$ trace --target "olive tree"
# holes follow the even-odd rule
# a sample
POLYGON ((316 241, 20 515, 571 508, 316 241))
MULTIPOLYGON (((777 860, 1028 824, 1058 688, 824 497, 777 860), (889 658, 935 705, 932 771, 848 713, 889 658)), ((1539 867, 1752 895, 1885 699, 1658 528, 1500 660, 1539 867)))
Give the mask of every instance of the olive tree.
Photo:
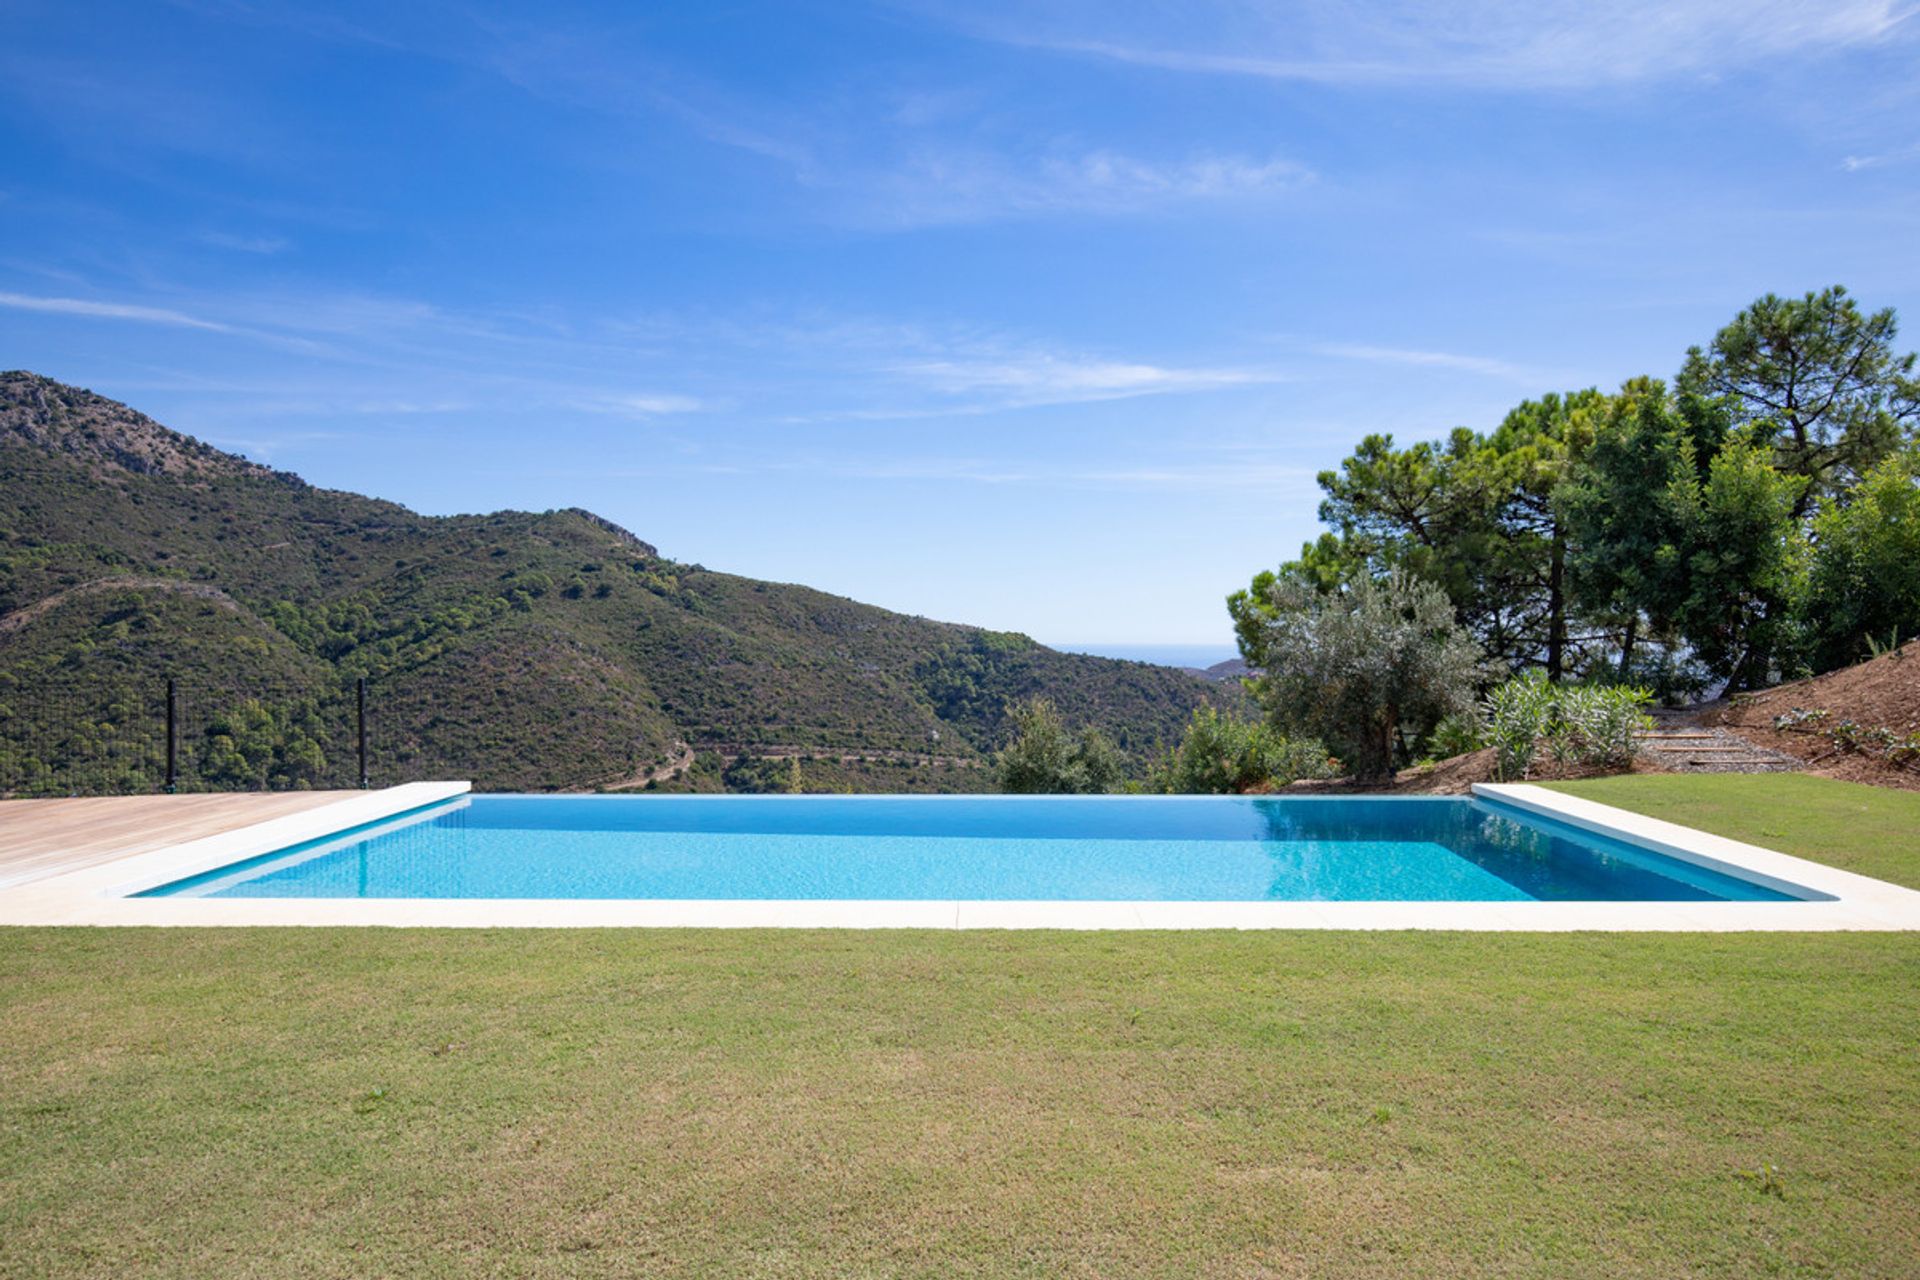
POLYGON ((1244 658, 1261 674, 1250 681, 1250 689, 1282 732, 1319 737, 1347 762, 1354 777, 1373 782, 1392 776, 1397 734, 1423 734, 1443 716, 1470 708, 1480 664, 1480 650, 1458 622, 1448 594, 1438 585, 1398 570, 1379 578, 1362 574, 1326 592, 1296 574, 1264 574, 1228 601, 1244 658))

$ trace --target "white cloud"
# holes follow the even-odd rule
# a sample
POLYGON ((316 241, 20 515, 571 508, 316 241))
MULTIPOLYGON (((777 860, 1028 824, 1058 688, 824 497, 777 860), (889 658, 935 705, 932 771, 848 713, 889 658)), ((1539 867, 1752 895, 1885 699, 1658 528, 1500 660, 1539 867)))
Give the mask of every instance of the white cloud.
POLYGON ((763 461, 752 464, 709 464, 696 469, 709 473, 738 475, 752 472, 801 473, 851 480, 955 482, 980 485, 1120 489, 1158 491, 1245 489, 1271 490, 1313 480, 1314 468, 1255 460, 1220 463, 1173 461, 1149 461, 1130 466, 1039 463, 1007 463, 975 458, 919 457, 891 461, 856 459, 798 459, 763 461))
POLYGON ((363 295, 236 295, 195 297, 184 308, 0 292, 0 307, 203 330, 284 350, 343 371, 322 389, 305 370, 275 385, 200 389, 210 394, 244 394, 259 415, 442 416, 511 397, 528 406, 644 421, 728 412, 762 422, 805 423, 910 421, 1146 397, 1211 393, 1278 383, 1289 375, 1263 364, 1182 361, 1075 349, 1020 335, 817 313, 782 319, 660 315, 636 322, 539 314, 469 313, 410 299, 363 295), (716 400, 686 387, 719 378, 741 390, 716 400))
POLYGON ((696 397, 667 393, 621 393, 593 396, 573 401, 573 407, 590 412, 611 414, 642 419, 702 411, 710 406, 696 397))
POLYGON ((128 321, 219 332, 234 332, 233 327, 167 308, 70 298, 34 296, 0 291, 0 307, 28 311, 128 321))
POLYGON ((939 393, 956 396, 989 391, 1021 403, 1047 403, 1124 398, 1145 395, 1204 391, 1278 381, 1280 375, 1258 369, 1179 367, 1061 355, 1039 352, 1008 358, 948 358, 907 361, 894 366, 892 371, 939 393))
MULTIPOLYGON (((764 384, 792 392, 776 420, 790 423, 907 420, 983 414, 1018 408, 1221 391, 1289 381, 1289 373, 1267 364, 1231 362, 1182 363, 1161 357, 1087 350, 1026 335, 953 324, 937 325, 815 311, 780 322, 709 324, 681 331, 679 342, 709 352, 725 347, 752 361, 764 384), (803 397, 814 402, 803 407, 793 403, 803 397)), ((657 319, 646 330, 651 337, 659 329, 657 319)))
POLYGON ((289 247, 289 242, 282 237, 267 235, 245 235, 214 231, 202 233, 200 240, 212 246, 243 253, 265 256, 277 254, 289 247))
POLYGON ((255 434, 236 436, 217 429, 197 428, 190 433, 231 452, 236 452, 252 460, 271 465, 276 458, 311 444, 334 441, 347 438, 343 433, 331 431, 297 431, 266 435, 255 434))
POLYGON ((1920 159, 1920 144, 1879 153, 1862 155, 1849 155, 1842 160, 1841 167, 1845 172, 1855 172, 1913 162, 1920 159))
POLYGON ((1540 371, 1499 359, 1457 353, 1356 344, 1320 344, 1313 349, 1318 353, 1339 358, 1407 366, 1440 368, 1524 383, 1535 383, 1546 380, 1540 371))
POLYGON ((1316 180, 1313 171, 1286 158, 1204 154, 1176 160, 1153 160, 1105 149, 1014 160, 999 152, 920 147, 890 167, 849 175, 837 181, 850 200, 849 217, 858 222, 881 226, 917 226, 975 222, 1060 213, 1125 214, 1185 203, 1266 198, 1294 191, 1316 180))
POLYGON ((1708 75, 1781 56, 1875 43, 1892 36, 1911 13, 1892 0, 1621 0, 1600 5, 1587 0, 1451 0, 1385 0, 1364 6, 1345 0, 1273 0, 1137 10, 1069 2, 1034 10, 1026 5, 996 18, 973 6, 949 16, 956 24, 990 39, 1169 70, 1336 84, 1418 82, 1489 88, 1574 89, 1684 75, 1708 75))
POLYGON ((437 415, 471 410, 474 406, 469 402, 457 400, 420 401, 407 399, 360 400, 350 406, 352 412, 369 415, 388 416, 437 415))

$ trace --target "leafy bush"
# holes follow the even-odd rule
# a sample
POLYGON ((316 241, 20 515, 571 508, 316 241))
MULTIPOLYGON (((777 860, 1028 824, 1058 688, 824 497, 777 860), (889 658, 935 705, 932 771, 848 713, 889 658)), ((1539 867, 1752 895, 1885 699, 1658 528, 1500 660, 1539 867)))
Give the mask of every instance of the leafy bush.
POLYGON ((1830 499, 1823 503, 1813 522, 1814 536, 1804 609, 1814 633, 1817 664, 1822 668, 1842 665, 1897 648, 1899 637, 1920 630, 1920 449, 1909 449, 1873 467, 1845 501, 1830 499))
POLYGON ((1086 729, 1077 734, 1067 729, 1051 702, 1037 698, 1007 712, 1016 734, 1011 742, 996 755, 996 767, 1001 791, 1024 794, 1102 794, 1113 790, 1122 780, 1125 770, 1123 756, 1099 730, 1086 729))
POLYGON ((1315 739, 1291 739, 1264 722, 1225 715, 1209 707, 1195 710, 1181 742, 1150 773, 1147 790, 1168 794, 1237 794, 1284 785, 1297 779, 1329 777, 1335 771, 1324 746, 1315 739))
POLYGON ((1496 776, 1504 781, 1523 777, 1531 765, 1539 740, 1547 733, 1552 720, 1553 689, 1542 672, 1535 672, 1506 682, 1492 690, 1482 704, 1487 736, 1497 753, 1496 776))
POLYGON ((1556 765, 1626 766, 1637 753, 1636 735, 1653 724, 1644 711, 1653 696, 1644 688, 1623 685, 1591 686, 1551 683, 1538 671, 1510 680, 1494 689, 1482 703, 1488 738, 1497 749, 1496 775, 1503 781, 1525 777, 1543 747, 1556 765))
POLYGON ((1475 751, 1489 745, 1487 723, 1475 712, 1457 712, 1447 716, 1440 721, 1426 740, 1426 755, 1433 760, 1446 759, 1475 751))

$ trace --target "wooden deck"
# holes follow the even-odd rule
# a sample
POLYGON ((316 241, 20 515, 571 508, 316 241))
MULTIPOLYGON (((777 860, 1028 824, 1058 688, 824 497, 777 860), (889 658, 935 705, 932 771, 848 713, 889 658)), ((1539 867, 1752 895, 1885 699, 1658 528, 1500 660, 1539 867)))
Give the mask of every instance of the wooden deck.
POLYGON ((0 886, 19 884, 97 865, 119 858, 200 838, 325 805, 364 792, 340 790, 272 793, 236 793, 16 800, 0 801, 0 886))

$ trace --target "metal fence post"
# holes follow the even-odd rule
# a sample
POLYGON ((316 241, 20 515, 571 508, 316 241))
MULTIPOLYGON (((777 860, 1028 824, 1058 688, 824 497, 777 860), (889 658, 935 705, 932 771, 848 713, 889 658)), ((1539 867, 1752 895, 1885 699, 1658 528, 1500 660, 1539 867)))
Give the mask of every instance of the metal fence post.
POLYGON ((169 677, 166 682, 166 770, 165 791, 173 794, 177 788, 178 727, 177 706, 177 686, 174 678, 169 677))
POLYGON ((368 772, 366 703, 367 681, 362 677, 356 681, 357 707, 358 785, 362 789, 367 789, 370 785, 368 772))

